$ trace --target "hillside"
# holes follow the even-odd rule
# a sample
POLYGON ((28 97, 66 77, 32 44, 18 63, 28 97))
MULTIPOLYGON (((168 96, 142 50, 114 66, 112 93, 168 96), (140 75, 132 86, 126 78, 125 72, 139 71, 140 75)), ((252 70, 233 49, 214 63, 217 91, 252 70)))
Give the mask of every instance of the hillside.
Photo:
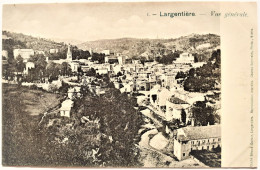
POLYGON ((56 48, 60 49, 65 47, 65 44, 63 43, 58 43, 51 40, 46 39, 42 38, 38 38, 20 33, 15 33, 6 31, 2 31, 3 38, 2 41, 3 46, 3 50, 7 50, 9 52, 16 48, 30 48, 36 50, 49 51, 49 49, 56 48))
MULTIPOLYGON (((220 46, 220 36, 213 34, 206 34, 202 35, 196 34, 192 34, 188 36, 183 36, 178 38, 172 39, 143 39, 131 38, 109 39, 100 40, 94 41, 90 41, 83 43, 77 45, 78 48, 84 50, 89 50, 90 48, 95 52, 100 52, 103 50, 108 49, 114 52, 118 53, 122 53, 127 56, 131 58, 139 58, 142 56, 148 58, 152 58, 164 55, 174 50, 178 50, 180 52, 189 52, 193 54, 197 57, 199 61, 207 61, 210 57, 213 51, 216 47, 220 46)), ((55 41, 43 38, 37 38, 32 36, 26 35, 19 33, 14 33, 6 31, 3 31, 3 50, 7 50, 11 55, 14 48, 31 48, 35 50, 41 50, 47 52, 51 49, 54 48, 60 49, 60 51, 66 51, 66 45, 62 42, 55 42, 55 41)))
POLYGON ((198 55, 199 60, 204 61, 208 60, 213 49, 220 45, 220 36, 213 34, 206 34, 202 35, 196 34, 192 34, 188 36, 184 36, 174 39, 139 39, 131 38, 111 39, 92 41, 87 42, 77 45, 79 49, 88 50, 91 48, 95 51, 99 52, 103 50, 107 49, 111 50, 115 52, 119 52, 129 56, 130 57, 139 56, 143 54, 149 55, 153 55, 154 51, 160 51, 160 49, 175 50, 189 52, 198 55))

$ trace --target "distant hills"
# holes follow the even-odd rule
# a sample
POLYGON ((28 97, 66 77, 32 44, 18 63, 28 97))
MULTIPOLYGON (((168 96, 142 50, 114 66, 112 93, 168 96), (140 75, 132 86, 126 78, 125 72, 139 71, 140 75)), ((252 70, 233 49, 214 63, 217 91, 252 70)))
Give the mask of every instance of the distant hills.
POLYGON ((106 49, 113 50, 111 51, 122 53, 130 57, 137 56, 144 54, 148 55, 152 55, 153 52, 163 48, 170 50, 176 50, 186 52, 188 52, 199 55, 200 58, 203 58, 200 60, 206 60, 210 57, 211 53, 216 47, 220 46, 220 36, 213 34, 205 34, 201 35, 197 34, 192 34, 188 36, 184 36, 174 39, 143 39, 129 38, 111 39, 107 39, 94 41, 90 41, 77 45, 78 48, 85 50, 89 50, 90 48, 95 51, 99 52, 106 49))
POLYGON ((71 40, 55 39, 55 41, 53 40, 43 38, 39 38, 27 35, 20 33, 16 33, 5 31, 3 31, 3 49, 10 51, 15 48, 31 48, 35 50, 41 50, 46 52, 53 48, 64 49, 66 48, 66 44, 60 41, 70 42, 72 45, 78 44, 76 45, 79 49, 86 50, 92 49, 95 52, 100 52, 104 50, 108 49, 114 52, 122 53, 130 57, 139 57, 142 55, 150 56, 155 54, 156 51, 160 51, 161 49, 168 50, 177 50, 181 52, 187 52, 192 53, 198 57, 200 61, 207 61, 215 48, 220 46, 220 36, 213 34, 202 34, 204 35, 197 34, 193 34, 173 39, 146 39, 130 38, 108 39, 84 42, 85 43, 76 44, 81 41, 71 40))

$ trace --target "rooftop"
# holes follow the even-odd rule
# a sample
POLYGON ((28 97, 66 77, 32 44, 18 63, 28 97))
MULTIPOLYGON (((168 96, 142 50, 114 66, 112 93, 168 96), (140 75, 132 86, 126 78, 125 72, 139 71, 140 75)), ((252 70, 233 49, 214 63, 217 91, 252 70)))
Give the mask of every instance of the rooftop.
MULTIPOLYGON (((209 126, 194 126, 196 127, 191 126, 182 128, 179 129, 182 129, 184 133, 185 137, 181 134, 178 134, 177 138, 182 141, 192 140, 205 139, 221 137, 221 129, 220 125, 213 125, 209 126)), ((179 133, 179 131, 177 132, 179 133)))

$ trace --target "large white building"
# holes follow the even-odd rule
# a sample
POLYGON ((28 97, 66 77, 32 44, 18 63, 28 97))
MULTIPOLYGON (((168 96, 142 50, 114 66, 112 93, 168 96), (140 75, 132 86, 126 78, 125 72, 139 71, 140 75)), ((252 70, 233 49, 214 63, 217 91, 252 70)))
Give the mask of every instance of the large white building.
POLYGON ((58 53, 60 51, 57 49, 50 49, 49 51, 51 54, 58 53))
POLYGON ((14 48, 13 53, 15 59, 19 56, 21 56, 23 58, 24 62, 27 62, 31 55, 32 57, 34 54, 34 50, 32 49, 15 49, 14 48))
POLYGON ((188 53, 183 53, 181 54, 180 54, 179 58, 175 59, 177 60, 173 62, 175 63, 186 64, 190 64, 194 63, 194 56, 192 54, 188 53))
POLYGON ((210 150, 214 148, 221 147, 221 129, 220 125, 212 125, 210 126, 195 126, 197 127, 191 126, 178 129, 177 130, 177 135, 174 140, 174 154, 177 158, 178 160, 182 160, 187 158, 190 156, 190 152, 194 150, 210 150))

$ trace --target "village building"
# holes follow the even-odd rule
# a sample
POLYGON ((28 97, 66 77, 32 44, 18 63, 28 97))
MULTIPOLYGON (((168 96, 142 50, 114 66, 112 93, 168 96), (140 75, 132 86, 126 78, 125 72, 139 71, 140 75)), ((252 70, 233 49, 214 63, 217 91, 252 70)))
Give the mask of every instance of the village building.
POLYGON ((183 53, 181 54, 180 54, 179 58, 175 59, 177 60, 173 62, 175 63, 186 64, 190 64, 194 63, 194 56, 192 54, 188 53, 183 53))
POLYGON ((188 158, 190 155, 191 151, 196 150, 210 150, 219 147, 221 147, 221 129, 220 125, 212 125, 210 126, 190 126, 177 129, 177 134, 175 138, 174 139, 174 154, 177 158, 178 160, 182 160, 188 158))
POLYGON ((19 56, 21 56, 22 57, 24 62, 27 62, 29 58, 35 54, 34 50, 32 49, 15 49, 14 48, 13 53, 15 59, 19 56))
POLYGON ((70 116, 71 110, 72 106, 73 108, 73 104, 74 102, 70 99, 66 99, 68 100, 63 101, 60 109, 60 116, 65 117, 66 117, 70 118, 71 114, 70 116))
POLYGON ((51 54, 58 53, 60 51, 57 49, 50 49, 49 52, 51 54))
POLYGON ((80 63, 76 61, 71 61, 70 63, 69 61, 70 68, 71 66, 71 71, 74 72, 78 72, 79 66, 80 68, 80 63))
POLYGON ((182 112, 185 112, 186 114, 186 121, 183 123, 187 123, 189 119, 189 112, 190 104, 178 98, 176 98, 173 94, 171 97, 167 99, 166 104, 166 110, 165 117, 167 121, 170 121, 174 119, 177 119, 181 121, 182 115, 181 117, 182 112))

